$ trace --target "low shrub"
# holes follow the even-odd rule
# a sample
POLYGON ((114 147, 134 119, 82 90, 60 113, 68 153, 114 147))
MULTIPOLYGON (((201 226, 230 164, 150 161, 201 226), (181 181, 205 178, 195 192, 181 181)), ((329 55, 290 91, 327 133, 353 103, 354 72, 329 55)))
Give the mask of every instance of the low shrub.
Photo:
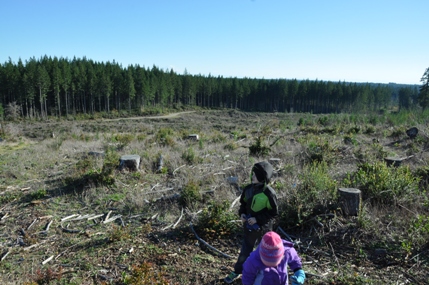
POLYGON ((304 167, 304 168, 299 176, 300 184, 292 188, 288 194, 287 201, 282 205, 284 208, 281 212, 280 222, 287 223, 286 227, 293 226, 303 223, 315 215, 328 212, 336 207, 337 195, 337 181, 330 176, 328 172, 329 168, 326 162, 314 162, 304 167))
POLYGON ((202 198, 201 194, 199 191, 200 187, 199 187, 198 183, 194 182, 195 181, 191 181, 183 187, 179 201, 182 206, 187 207, 188 207, 194 203, 200 201, 202 198))
POLYGON ((124 278, 124 284, 135 285, 168 285, 172 283, 164 277, 162 272, 155 271, 152 264, 144 261, 141 265, 136 265, 132 267, 131 274, 124 278))
POLYGON ((258 136, 253 144, 249 146, 249 149, 250 155, 257 156, 264 156, 269 155, 269 154, 271 151, 270 147, 265 145, 264 144, 262 140, 263 140, 261 136, 258 136))
POLYGON ((388 166, 383 162, 376 162, 372 163, 363 163, 358 166, 358 170, 354 173, 348 176, 343 182, 348 186, 360 189, 362 192, 364 200, 370 200, 384 204, 390 204, 393 202, 397 202, 399 199, 412 200, 414 195, 419 192, 418 191, 419 178, 415 177, 408 167, 402 166, 397 168, 388 166))
POLYGON ((203 210, 198 219, 198 225, 197 227, 202 237, 208 239, 213 238, 213 239, 229 237, 238 231, 242 223, 237 223, 231 222, 237 219, 237 214, 228 210, 230 205, 228 201, 218 202, 213 201, 209 203, 208 207, 203 210))

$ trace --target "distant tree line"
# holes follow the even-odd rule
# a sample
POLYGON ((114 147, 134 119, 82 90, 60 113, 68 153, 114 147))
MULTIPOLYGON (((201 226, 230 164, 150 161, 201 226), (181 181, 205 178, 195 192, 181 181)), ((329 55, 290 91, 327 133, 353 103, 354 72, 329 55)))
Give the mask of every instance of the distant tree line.
POLYGON ((184 74, 179 74, 172 70, 162 70, 155 66, 148 68, 137 65, 125 67, 116 62, 98 62, 85 58, 76 58, 70 59, 44 56, 39 59, 33 57, 23 62, 20 58, 16 64, 10 59, 0 66, 0 105, 4 108, 10 105, 20 116, 34 118, 52 116, 64 116, 99 112, 126 111, 138 114, 147 107, 173 108, 179 106, 195 106, 207 108, 235 108, 247 111, 309 112, 318 113, 375 111, 394 106, 401 108, 413 108, 419 103, 423 108, 429 106, 429 95, 421 96, 428 93, 428 83, 429 73, 427 69, 424 76, 426 80, 420 90, 416 86, 410 85, 336 82, 315 80, 231 78, 197 75, 191 75, 185 70, 184 74))

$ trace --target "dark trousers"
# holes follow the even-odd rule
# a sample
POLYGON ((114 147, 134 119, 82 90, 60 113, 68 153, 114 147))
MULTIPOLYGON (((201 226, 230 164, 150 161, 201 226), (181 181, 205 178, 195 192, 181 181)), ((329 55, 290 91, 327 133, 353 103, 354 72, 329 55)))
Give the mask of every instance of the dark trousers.
POLYGON ((262 230, 258 231, 249 231, 244 225, 244 236, 243 240, 242 245, 238 259, 235 265, 234 266, 234 272, 237 274, 241 274, 243 269, 243 265, 246 260, 250 254, 253 250, 255 245, 256 244, 260 241, 265 231, 262 230))

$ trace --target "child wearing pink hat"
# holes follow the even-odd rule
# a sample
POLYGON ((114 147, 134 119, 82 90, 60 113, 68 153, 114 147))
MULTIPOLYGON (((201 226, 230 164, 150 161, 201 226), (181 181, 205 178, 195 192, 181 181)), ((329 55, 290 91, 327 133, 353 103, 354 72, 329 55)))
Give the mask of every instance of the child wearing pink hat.
POLYGON ((277 233, 270 231, 264 235, 257 249, 251 253, 243 265, 242 280, 242 285, 288 285, 288 274, 287 267, 294 271, 294 275, 290 277, 292 285, 299 285, 304 283, 306 277, 302 267, 301 260, 293 246, 293 244, 281 238, 277 233))

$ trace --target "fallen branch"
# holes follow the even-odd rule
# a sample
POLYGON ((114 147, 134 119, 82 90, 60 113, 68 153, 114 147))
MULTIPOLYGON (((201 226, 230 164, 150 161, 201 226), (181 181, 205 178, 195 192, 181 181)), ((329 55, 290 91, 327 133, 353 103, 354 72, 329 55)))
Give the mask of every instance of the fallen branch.
POLYGON ((52 219, 47 225, 45 229, 46 232, 48 232, 51 225, 53 221, 52 219))
POLYGON ((34 244, 25 248, 24 247, 24 251, 26 251, 38 246, 41 245, 47 241, 48 240, 45 240, 39 243, 34 244))
POLYGON ((290 242, 295 243, 291 237, 279 226, 278 225, 277 230, 279 230, 290 242))
POLYGON ((27 230, 29 230, 35 223, 38 219, 39 218, 35 218, 31 224, 27 227, 27 230))
POLYGON ((80 230, 70 229, 61 227, 62 231, 68 233, 79 233, 82 231, 80 230))
POLYGON ((334 249, 331 243, 328 244, 330 245, 333 255, 335 258, 338 268, 341 268, 340 265, 339 261, 336 255, 335 254, 334 249))
POLYGON ((91 220, 104 216, 104 214, 97 214, 99 215, 95 215, 87 218, 88 221, 91 220))
POLYGON ((190 224, 190 227, 195 236, 199 242, 200 242, 209 248, 225 257, 231 259, 235 258, 222 252, 210 245, 199 237, 195 231, 193 227, 192 221, 190 224))
POLYGON ((42 265, 44 265, 53 259, 54 255, 51 256, 47 259, 42 262, 42 265))
POLYGON ((9 216, 9 213, 5 213, 5 216, 4 214, 0 220, 2 220, 7 219, 5 218, 9 216))
MULTIPOLYGON (((84 215, 79 215, 76 217, 72 219, 69 219, 69 221, 77 221, 86 219, 88 220, 92 219, 97 218, 104 215, 105 214, 97 214, 99 215, 93 214, 88 214, 84 215)), ((109 214, 111 212, 110 210, 109 214)))
POLYGON ((104 222, 105 222, 109 219, 110 215, 112 212, 113 211, 109 211, 105 218, 104 222))
POLYGON ((117 215, 112 217, 108 219, 107 218, 104 222, 103 220, 103 224, 106 224, 114 221, 119 218, 121 218, 121 215, 117 215))
POLYGON ((181 214, 179 218, 175 224, 174 224, 172 228, 174 229, 180 221, 183 215, 183 208, 182 206, 181 214))
POLYGON ((172 224, 169 225, 161 229, 163 231, 172 227, 174 225, 172 224))
POLYGON ((68 216, 61 219, 61 222, 71 219, 75 217, 79 216, 79 214, 75 214, 68 216))
POLYGON ((3 255, 0 260, 1 261, 2 261, 9 255, 11 251, 9 250, 4 254, 3 255))
POLYGON ((231 211, 235 205, 240 199, 241 196, 238 196, 233 202, 230 207, 229 210, 231 211))
POLYGON ((187 166, 185 165, 187 164, 183 165, 175 169, 172 174, 174 177, 175 172, 181 168, 185 166, 187 166))

